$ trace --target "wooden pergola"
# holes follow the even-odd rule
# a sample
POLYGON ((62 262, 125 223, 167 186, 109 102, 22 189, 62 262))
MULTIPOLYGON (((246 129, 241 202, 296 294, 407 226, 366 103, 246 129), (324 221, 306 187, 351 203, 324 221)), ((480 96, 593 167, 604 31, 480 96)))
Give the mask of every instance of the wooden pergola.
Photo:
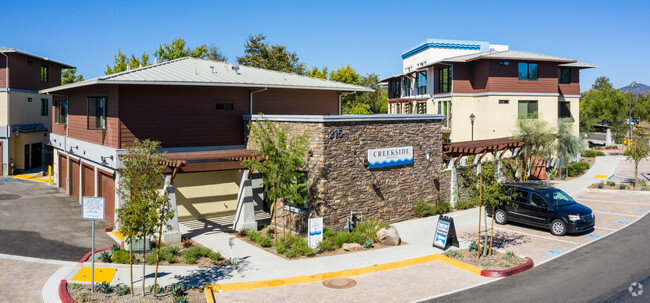
POLYGON ((443 154, 447 160, 453 158, 460 158, 466 155, 475 155, 480 154, 482 159, 487 153, 495 153, 499 151, 513 150, 523 146, 526 142, 514 140, 509 138, 494 138, 496 139, 480 140, 459 142, 443 144, 443 154))
POLYGON ((256 156, 257 150, 245 149, 234 149, 230 150, 204 151, 168 153, 164 154, 164 160, 160 164, 166 166, 163 173, 167 174, 171 173, 173 179, 177 173, 204 172, 243 169, 247 168, 240 162, 260 157, 256 156))

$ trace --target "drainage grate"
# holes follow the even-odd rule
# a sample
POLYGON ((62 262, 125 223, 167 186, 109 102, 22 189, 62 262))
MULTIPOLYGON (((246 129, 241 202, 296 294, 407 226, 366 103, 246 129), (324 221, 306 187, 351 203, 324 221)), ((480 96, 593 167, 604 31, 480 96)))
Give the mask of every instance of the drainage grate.
POLYGON ((20 196, 19 195, 11 194, 0 194, 0 200, 14 200, 20 198, 20 196))
POLYGON ((329 279, 322 282, 324 286, 331 288, 338 289, 342 289, 354 287, 357 283, 355 280, 348 278, 331 278, 333 279, 329 279))

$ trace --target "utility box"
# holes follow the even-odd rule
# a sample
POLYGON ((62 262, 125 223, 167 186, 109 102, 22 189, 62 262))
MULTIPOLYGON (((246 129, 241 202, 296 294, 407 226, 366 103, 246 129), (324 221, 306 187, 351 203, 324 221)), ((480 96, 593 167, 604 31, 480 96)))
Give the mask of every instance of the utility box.
MULTIPOLYGON (((132 250, 135 251, 150 251, 151 249, 151 242, 149 237, 145 238, 144 240, 142 236, 138 236, 133 238, 133 245, 132 250)), ((130 244, 129 237, 127 236, 124 241, 124 249, 127 251, 131 250, 130 249, 130 244)))

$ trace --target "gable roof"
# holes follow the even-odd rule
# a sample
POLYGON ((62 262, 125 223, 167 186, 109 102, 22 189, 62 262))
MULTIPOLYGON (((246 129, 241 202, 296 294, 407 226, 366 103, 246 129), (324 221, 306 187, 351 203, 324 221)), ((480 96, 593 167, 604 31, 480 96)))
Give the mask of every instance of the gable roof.
POLYGON ((370 88, 338 82, 271 70, 189 57, 172 60, 131 70, 43 90, 40 93, 49 93, 77 87, 99 84, 155 85, 182 85, 205 86, 279 88, 308 89, 321 90, 331 90, 351 92, 373 92, 370 88))
POLYGON ((509 50, 504 51, 487 51, 471 54, 445 58, 440 62, 467 62, 476 60, 481 59, 495 59, 518 60, 552 61, 556 62, 560 62, 573 63, 577 60, 566 58, 546 55, 521 51, 509 50))
POLYGON ((31 57, 50 62, 57 64, 63 67, 63 68, 70 69, 75 68, 74 66, 58 61, 53 60, 46 57, 43 57, 24 52, 19 50, 0 46, 0 53, 15 53, 20 54, 31 57))

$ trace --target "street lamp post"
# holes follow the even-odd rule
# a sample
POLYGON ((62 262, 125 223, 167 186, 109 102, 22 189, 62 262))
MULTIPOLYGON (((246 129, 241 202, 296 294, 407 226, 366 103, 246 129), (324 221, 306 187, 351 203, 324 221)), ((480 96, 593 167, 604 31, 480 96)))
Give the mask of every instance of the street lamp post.
POLYGON ((473 141, 474 135, 473 137, 474 130, 473 132, 474 128, 475 117, 476 117, 473 113, 469 116, 471 123, 471 141, 473 141))
MULTIPOLYGON (((631 115, 631 96, 628 100, 628 106, 629 116, 628 120, 629 128, 629 132, 628 145, 629 147, 629 142, 632 138, 632 129, 633 127, 631 115)), ((632 91, 638 86, 638 85, 636 81, 633 81, 630 85, 630 92, 633 92, 635 95, 635 100, 636 98, 636 93, 632 91)))

